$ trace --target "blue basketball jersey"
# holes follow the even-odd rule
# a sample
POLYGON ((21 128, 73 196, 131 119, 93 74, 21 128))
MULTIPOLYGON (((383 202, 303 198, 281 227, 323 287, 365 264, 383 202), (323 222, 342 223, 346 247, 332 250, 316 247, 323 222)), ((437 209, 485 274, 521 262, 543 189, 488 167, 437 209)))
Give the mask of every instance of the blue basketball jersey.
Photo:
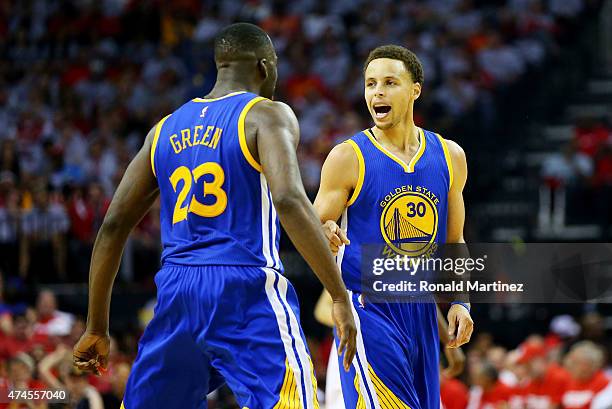
POLYGON ((183 265, 223 265, 269 267, 282 271, 282 267, 278 251, 280 228, 267 183, 260 166, 248 151, 245 130, 245 117, 253 105, 265 98, 246 92, 236 92, 217 99, 194 98, 160 121, 156 126, 151 153, 151 164, 159 185, 160 199, 161 238, 163 247, 162 262, 183 265))
POLYGON ((347 288, 353 291, 361 291, 361 265, 364 246, 383 247, 384 256, 391 257, 397 254, 415 257, 434 253, 437 245, 446 242, 448 192, 452 182, 452 166, 446 142, 437 134, 419 128, 419 148, 411 161, 407 163, 383 147, 377 140, 372 131, 368 129, 355 135, 345 142, 352 146, 358 158, 359 166, 358 182, 342 216, 341 227, 346 230, 350 245, 341 247, 337 259, 347 288))

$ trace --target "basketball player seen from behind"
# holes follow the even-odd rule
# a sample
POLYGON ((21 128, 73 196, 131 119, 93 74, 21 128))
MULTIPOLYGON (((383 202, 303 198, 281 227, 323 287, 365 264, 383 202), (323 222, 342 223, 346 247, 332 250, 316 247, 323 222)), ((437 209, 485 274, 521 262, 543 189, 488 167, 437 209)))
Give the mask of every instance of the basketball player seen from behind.
POLYGON ((215 39, 215 59, 219 76, 208 97, 191 100, 159 122, 148 134, 143 147, 126 170, 96 239, 91 262, 89 289, 89 308, 86 332, 73 350, 76 367, 97 372, 106 365, 109 348, 109 311, 111 290, 128 235, 159 195, 161 207, 162 267, 155 277, 158 292, 155 314, 140 340, 138 354, 128 381, 122 407, 129 409, 206 408, 206 394, 227 382, 241 408, 260 409, 279 407, 318 409, 316 382, 304 335, 300 327, 298 302, 292 286, 283 276, 278 249, 280 228, 276 213, 293 242, 334 299, 333 317, 341 338, 339 351, 344 350, 344 366, 348 369, 355 353, 355 324, 346 290, 313 208, 304 191, 295 154, 300 132, 294 113, 286 104, 271 101, 277 78, 277 58, 269 36, 255 25, 240 23, 225 28, 215 39))
MULTIPOLYGON (((350 372, 341 371, 342 390, 346 407, 374 409, 383 408, 435 409, 440 407, 438 344, 439 346, 435 302, 385 303, 370 303, 361 296, 361 256, 366 244, 382 244, 397 254, 419 257, 442 243, 462 243, 465 212, 462 192, 466 182, 467 170, 465 154, 457 144, 416 126, 413 119, 414 102, 420 95, 423 82, 423 69, 417 57, 405 48, 391 45, 379 47, 371 52, 364 67, 365 100, 375 126, 359 133, 334 148, 323 165, 320 189, 315 201, 315 206, 350 293, 358 333, 357 338, 358 351, 350 372)), ((473 327, 468 304, 457 302, 451 305, 448 315, 450 341, 448 347, 455 348, 469 341, 473 327)))

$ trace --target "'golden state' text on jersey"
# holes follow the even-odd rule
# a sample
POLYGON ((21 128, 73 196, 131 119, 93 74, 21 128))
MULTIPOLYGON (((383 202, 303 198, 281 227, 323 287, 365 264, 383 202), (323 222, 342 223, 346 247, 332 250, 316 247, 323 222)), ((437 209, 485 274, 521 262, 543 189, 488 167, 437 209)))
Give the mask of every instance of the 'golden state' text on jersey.
POLYGON ((217 99, 193 99, 160 121, 156 126, 151 154, 151 164, 159 185, 161 205, 162 262, 183 265, 222 265, 270 267, 280 271, 282 267, 278 251, 280 228, 267 183, 260 166, 248 151, 245 130, 245 117, 254 104, 266 98, 247 92, 236 92, 217 99))
POLYGON ((437 134, 419 128, 419 148, 411 161, 407 163, 383 147, 369 129, 355 135, 345 142, 352 146, 358 158, 359 166, 358 182, 341 220, 341 227, 346 230, 351 244, 340 249, 338 259, 347 288, 360 292, 360 274, 363 246, 384 244, 386 256, 392 257, 397 254, 413 257, 426 256, 434 253, 437 245, 446 241, 448 191, 452 182, 452 167, 446 142, 437 134))

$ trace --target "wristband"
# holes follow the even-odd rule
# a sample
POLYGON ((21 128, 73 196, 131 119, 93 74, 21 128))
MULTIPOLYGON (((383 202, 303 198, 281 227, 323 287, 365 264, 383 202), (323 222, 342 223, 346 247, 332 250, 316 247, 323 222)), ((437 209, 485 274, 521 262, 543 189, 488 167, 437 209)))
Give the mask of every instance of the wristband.
POLYGON ((469 307, 468 304, 458 301, 454 301, 450 303, 451 306, 456 305, 460 305, 467 309, 468 312, 472 312, 471 311, 470 305, 469 307))

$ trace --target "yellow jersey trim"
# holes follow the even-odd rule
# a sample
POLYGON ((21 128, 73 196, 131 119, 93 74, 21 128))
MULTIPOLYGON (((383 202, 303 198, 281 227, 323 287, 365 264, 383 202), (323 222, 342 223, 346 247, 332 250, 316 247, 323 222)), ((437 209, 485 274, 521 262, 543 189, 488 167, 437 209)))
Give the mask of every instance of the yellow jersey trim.
POLYGON ((120 409, 125 409, 125 407, 123 401, 121 403, 120 409))
POLYGON ((426 140, 423 129, 419 127, 420 137, 420 142, 419 147, 416 153, 408 165, 409 167, 409 171, 410 173, 414 172, 414 171, 416 164, 423 154, 425 150, 426 144, 426 140))
POLYGON ((151 164, 152 171, 154 176, 156 176, 155 165, 154 161, 155 153, 159 137, 163 124, 166 120, 171 114, 169 114, 158 122, 155 129, 154 136, 151 148, 150 156, 151 164))
POLYGON ((376 148, 380 150, 384 154, 397 163, 403 168, 406 173, 413 173, 416 165, 418 161, 424 153, 426 144, 426 139, 423 131, 420 127, 419 130, 420 138, 419 143, 419 147, 417 151, 413 157, 408 164, 404 161, 388 150, 378 142, 373 133, 371 129, 366 130, 366 134, 376 148))
POLYGON ((253 168, 259 172, 262 172, 262 166, 255 159, 250 152, 247 145, 246 138, 245 122, 246 116, 252 107, 258 102, 267 99, 263 97, 255 97, 246 104, 241 113, 238 120, 238 126, 239 142, 241 150, 244 156, 247 161, 253 168))
POLYGON ((217 98, 195 98, 191 101, 196 102, 201 102, 203 103, 212 102, 224 99, 233 96, 241 94, 246 93, 246 91, 236 91, 238 92, 233 92, 217 98))
POLYGON ((363 155, 358 145, 354 141, 350 139, 346 141, 354 150, 358 160, 358 179, 356 185, 352 194, 346 206, 351 206, 357 199, 359 195, 362 188, 365 176, 365 163, 363 155))
POLYGON ((446 161, 449 174, 449 191, 453 184, 453 179, 454 173, 453 168, 452 161, 446 140, 443 138, 438 134, 436 134, 440 141, 443 149, 444 155, 446 161))

